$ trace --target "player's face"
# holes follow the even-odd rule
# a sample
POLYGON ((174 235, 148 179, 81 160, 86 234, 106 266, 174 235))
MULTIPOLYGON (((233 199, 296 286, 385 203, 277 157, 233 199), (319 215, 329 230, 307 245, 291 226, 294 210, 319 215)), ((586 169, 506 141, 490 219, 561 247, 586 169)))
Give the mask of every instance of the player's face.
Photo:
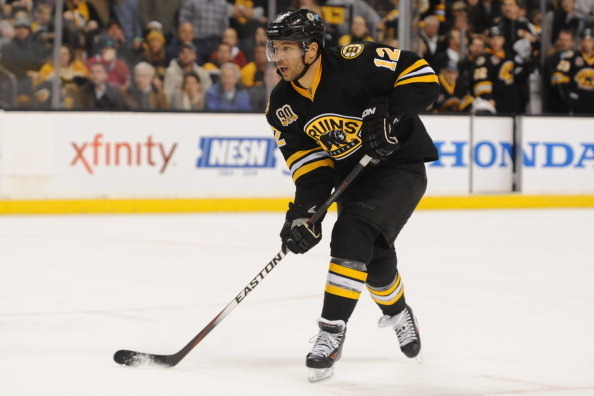
POLYGON ((297 42, 287 41, 273 41, 267 43, 267 55, 269 61, 273 61, 285 81, 294 81, 297 76, 302 72, 305 66, 302 58, 305 53, 304 51, 297 42))

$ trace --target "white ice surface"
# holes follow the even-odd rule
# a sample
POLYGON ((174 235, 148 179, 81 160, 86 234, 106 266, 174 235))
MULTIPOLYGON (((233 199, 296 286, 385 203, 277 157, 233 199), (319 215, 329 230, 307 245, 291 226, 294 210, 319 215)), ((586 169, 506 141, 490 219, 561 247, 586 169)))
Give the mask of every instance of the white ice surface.
POLYGON ((342 359, 336 364, 334 377, 319 384, 308 384, 304 358, 310 347, 308 340, 317 333, 315 319, 319 316, 329 256, 328 237, 336 214, 330 213, 324 224, 325 241, 305 256, 290 255, 216 328, 178 366, 169 369, 120 367, 111 360, 118 348, 165 354, 175 353, 191 340, 280 250, 278 232, 284 216, 279 213, 92 216, 0 216, 0 395, 353 395, 547 395, 594 395, 594 210, 417 211, 398 238, 399 267, 405 283, 407 300, 419 318, 425 360, 422 366, 400 354, 393 331, 375 326, 380 313, 365 291, 351 320, 342 359))

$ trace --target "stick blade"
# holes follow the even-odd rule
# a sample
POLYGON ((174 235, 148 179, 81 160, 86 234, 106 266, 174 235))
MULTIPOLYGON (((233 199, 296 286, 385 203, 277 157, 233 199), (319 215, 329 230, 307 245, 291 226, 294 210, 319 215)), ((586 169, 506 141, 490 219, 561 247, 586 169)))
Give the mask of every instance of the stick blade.
POLYGON ((169 367, 174 366, 168 360, 166 356, 162 355, 156 355, 132 351, 126 350, 118 350, 114 355, 114 360, 117 364, 134 367, 144 365, 154 366, 169 367))

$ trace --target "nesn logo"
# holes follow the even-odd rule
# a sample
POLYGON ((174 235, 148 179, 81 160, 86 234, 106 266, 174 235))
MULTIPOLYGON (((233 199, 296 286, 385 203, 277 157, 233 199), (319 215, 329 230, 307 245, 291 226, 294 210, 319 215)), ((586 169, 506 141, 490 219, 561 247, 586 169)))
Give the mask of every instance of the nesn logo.
POLYGON ((274 168, 276 164, 274 153, 276 149, 276 144, 273 138, 247 138, 225 137, 202 137, 199 143, 201 154, 197 161, 197 167, 232 168, 274 168))

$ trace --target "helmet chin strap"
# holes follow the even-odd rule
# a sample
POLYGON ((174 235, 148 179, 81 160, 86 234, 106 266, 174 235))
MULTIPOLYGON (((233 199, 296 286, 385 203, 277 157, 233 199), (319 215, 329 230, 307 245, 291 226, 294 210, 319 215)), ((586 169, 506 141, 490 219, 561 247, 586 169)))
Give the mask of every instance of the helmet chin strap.
POLYGON ((302 57, 302 61, 304 65, 304 68, 300 74, 293 80, 296 84, 300 85, 298 81, 306 74, 309 69, 317 60, 320 56, 320 51, 318 51, 315 58, 310 64, 306 64, 305 61, 305 53, 302 57))

